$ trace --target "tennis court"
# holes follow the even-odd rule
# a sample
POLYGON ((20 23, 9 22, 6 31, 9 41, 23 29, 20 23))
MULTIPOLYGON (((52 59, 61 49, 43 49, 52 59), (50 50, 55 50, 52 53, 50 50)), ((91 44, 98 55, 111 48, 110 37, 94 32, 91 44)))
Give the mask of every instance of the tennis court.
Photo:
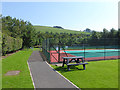
MULTIPOLYGON (((118 59, 120 57, 119 54, 120 50, 118 49, 97 49, 99 50, 95 49, 90 49, 88 50, 61 50, 60 53, 60 62, 62 62, 62 57, 66 57, 66 55, 69 57, 82 56, 86 58, 84 59, 88 61, 101 60, 114 59, 118 59)), ((59 58, 59 55, 55 52, 57 51, 50 51, 50 58, 51 62, 54 62, 52 63, 57 62, 58 62, 57 58, 59 58)))

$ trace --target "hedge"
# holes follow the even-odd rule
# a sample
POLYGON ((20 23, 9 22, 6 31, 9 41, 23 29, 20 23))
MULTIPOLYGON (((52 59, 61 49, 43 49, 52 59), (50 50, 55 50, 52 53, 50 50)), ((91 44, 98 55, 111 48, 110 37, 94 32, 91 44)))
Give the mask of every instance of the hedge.
POLYGON ((9 52, 15 51, 21 49, 22 47, 23 40, 20 38, 15 38, 11 37, 6 34, 3 33, 2 36, 2 55, 4 55, 9 52))

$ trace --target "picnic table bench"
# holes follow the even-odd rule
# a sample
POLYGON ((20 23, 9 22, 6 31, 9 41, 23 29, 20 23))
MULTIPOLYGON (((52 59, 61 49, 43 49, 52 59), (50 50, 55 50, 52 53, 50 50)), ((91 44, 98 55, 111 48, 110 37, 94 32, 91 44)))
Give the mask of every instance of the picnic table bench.
POLYGON ((63 59, 63 63, 62 67, 64 67, 64 64, 66 64, 69 71, 70 70, 70 66, 75 65, 83 65, 83 67, 84 71, 86 69, 85 65, 88 64, 88 63, 84 61, 84 57, 80 56, 76 56, 78 57, 62 57, 63 59), (73 61, 73 60, 77 63, 73 64, 68 64, 73 61))

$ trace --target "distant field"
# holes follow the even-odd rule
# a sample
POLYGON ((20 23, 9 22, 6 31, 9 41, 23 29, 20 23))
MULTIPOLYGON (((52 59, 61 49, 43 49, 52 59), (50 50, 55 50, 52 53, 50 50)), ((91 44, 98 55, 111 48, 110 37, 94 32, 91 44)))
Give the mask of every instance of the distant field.
POLYGON ((41 26, 35 26, 33 27, 37 30, 35 31, 46 32, 50 32, 57 33, 55 32, 60 33, 78 33, 76 34, 81 33, 85 33, 83 32, 77 31, 65 29, 53 28, 54 27, 41 26))

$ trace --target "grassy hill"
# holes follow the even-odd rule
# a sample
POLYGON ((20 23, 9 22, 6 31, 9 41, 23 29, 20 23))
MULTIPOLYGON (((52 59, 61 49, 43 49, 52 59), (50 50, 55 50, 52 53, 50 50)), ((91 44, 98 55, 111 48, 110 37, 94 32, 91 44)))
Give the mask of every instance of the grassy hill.
POLYGON ((86 33, 84 32, 76 31, 72 30, 64 29, 55 28, 46 26, 35 26, 33 27, 37 30, 35 31, 46 32, 50 32, 57 33, 55 32, 60 33, 78 33, 76 34, 81 33, 86 33))

